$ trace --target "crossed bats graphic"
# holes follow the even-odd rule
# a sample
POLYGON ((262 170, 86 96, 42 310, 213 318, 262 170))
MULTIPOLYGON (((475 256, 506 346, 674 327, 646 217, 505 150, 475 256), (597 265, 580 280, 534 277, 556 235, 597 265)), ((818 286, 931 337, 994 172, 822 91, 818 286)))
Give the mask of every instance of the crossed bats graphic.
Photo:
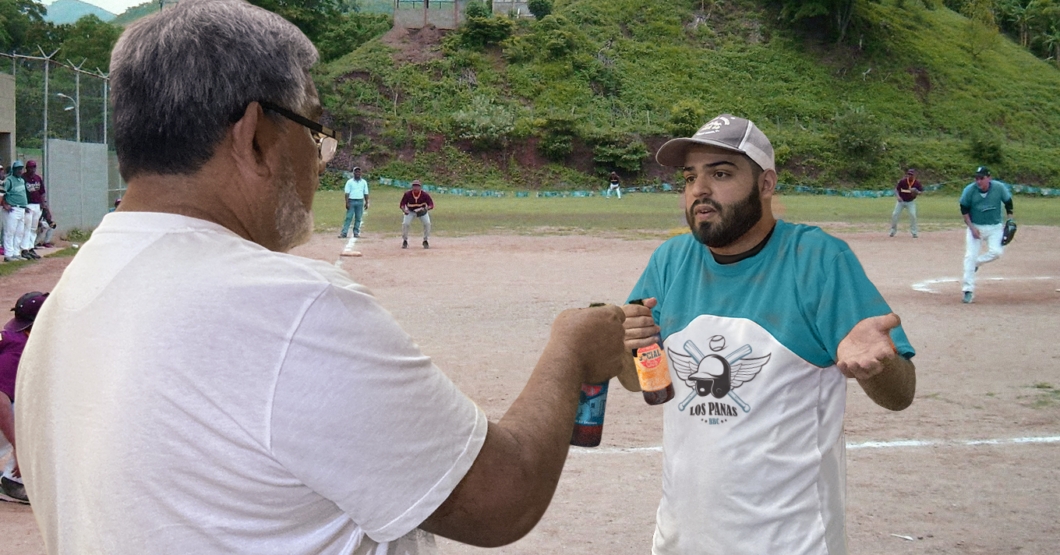
POLYGON ((688 340, 682 345, 687 355, 668 349, 672 361, 679 376, 687 383, 692 382, 693 390, 679 405, 679 410, 683 411, 696 396, 705 396, 709 393, 718 398, 727 394, 746 413, 750 411, 750 406, 735 393, 733 389, 754 378, 771 357, 771 353, 761 357, 744 359, 753 352, 751 346, 746 344, 729 353, 723 357, 718 355, 704 355, 692 341, 688 340), (712 362, 716 366, 720 364, 722 368, 721 374, 701 368, 704 362, 712 362), (701 374, 711 378, 699 379, 701 374))

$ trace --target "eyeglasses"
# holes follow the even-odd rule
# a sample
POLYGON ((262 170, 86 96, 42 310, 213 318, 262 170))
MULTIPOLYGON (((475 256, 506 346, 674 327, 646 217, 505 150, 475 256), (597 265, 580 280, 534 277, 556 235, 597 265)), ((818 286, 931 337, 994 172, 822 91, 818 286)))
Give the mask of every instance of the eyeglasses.
POLYGON ((338 144, 338 135, 335 130, 328 128, 317 122, 309 119, 294 112, 265 101, 258 101, 263 108, 277 113, 296 123, 305 126, 313 132, 314 138, 318 148, 318 155, 321 161, 325 164, 331 160, 336 153, 338 144))

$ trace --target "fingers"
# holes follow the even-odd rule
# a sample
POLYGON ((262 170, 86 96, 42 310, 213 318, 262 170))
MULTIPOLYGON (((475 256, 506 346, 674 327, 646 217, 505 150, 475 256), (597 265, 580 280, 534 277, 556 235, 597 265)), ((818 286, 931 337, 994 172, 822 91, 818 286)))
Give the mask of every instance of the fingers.
POLYGON ((625 346, 627 350, 632 350, 650 345, 655 342, 661 328, 654 321, 651 310, 657 303, 655 298, 644 299, 644 305, 632 304, 622 306, 625 316, 625 346))

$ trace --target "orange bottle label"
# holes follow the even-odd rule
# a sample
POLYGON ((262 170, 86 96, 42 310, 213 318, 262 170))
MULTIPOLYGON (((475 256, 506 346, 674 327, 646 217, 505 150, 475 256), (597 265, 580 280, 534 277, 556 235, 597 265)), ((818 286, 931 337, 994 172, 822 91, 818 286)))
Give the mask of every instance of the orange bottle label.
POLYGON ((643 391, 658 391, 666 388, 672 383, 665 355, 657 343, 637 350, 636 364, 639 381, 643 391))

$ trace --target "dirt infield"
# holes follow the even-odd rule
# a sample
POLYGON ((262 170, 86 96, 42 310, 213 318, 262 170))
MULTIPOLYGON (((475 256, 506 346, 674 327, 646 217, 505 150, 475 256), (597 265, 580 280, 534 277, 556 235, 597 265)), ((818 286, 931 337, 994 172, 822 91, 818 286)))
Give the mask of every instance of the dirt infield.
MULTIPOLYGON (((832 228, 855 249, 868 273, 902 320, 917 353, 918 391, 913 406, 893 414, 872 404, 855 384, 849 388, 846 427, 848 446, 848 533, 851 553, 860 555, 918 553, 947 554, 1056 553, 1060 530, 1060 345, 1060 228, 1024 226, 1001 260, 982 268, 975 304, 962 305, 959 282, 963 252, 963 231, 947 230, 888 238, 886 233, 850 233, 832 228)), ((432 239, 432 249, 399 249, 400 238, 368 235, 357 244, 363 258, 338 257, 344 242, 321 233, 296 253, 341 264, 361 283, 367 284, 437 364, 494 419, 500 417, 520 390, 546 340, 552 318, 562 309, 623 300, 660 239, 634 240, 595 236, 482 236, 432 239), (409 291, 430 290, 431 303, 415 302, 409 291)), ((512 554, 569 553, 648 554, 661 484, 661 412, 615 387, 609 397, 603 444, 597 449, 573 449, 552 505, 539 526, 521 541, 489 553, 512 554)), ((29 509, 0 502, 0 555, 44 553, 29 509)), ((10 306, 23 291, 52 288, 69 258, 39 262, 0 280, 0 306, 10 306)), ((440 539, 440 553, 451 555, 486 552, 440 539)))

